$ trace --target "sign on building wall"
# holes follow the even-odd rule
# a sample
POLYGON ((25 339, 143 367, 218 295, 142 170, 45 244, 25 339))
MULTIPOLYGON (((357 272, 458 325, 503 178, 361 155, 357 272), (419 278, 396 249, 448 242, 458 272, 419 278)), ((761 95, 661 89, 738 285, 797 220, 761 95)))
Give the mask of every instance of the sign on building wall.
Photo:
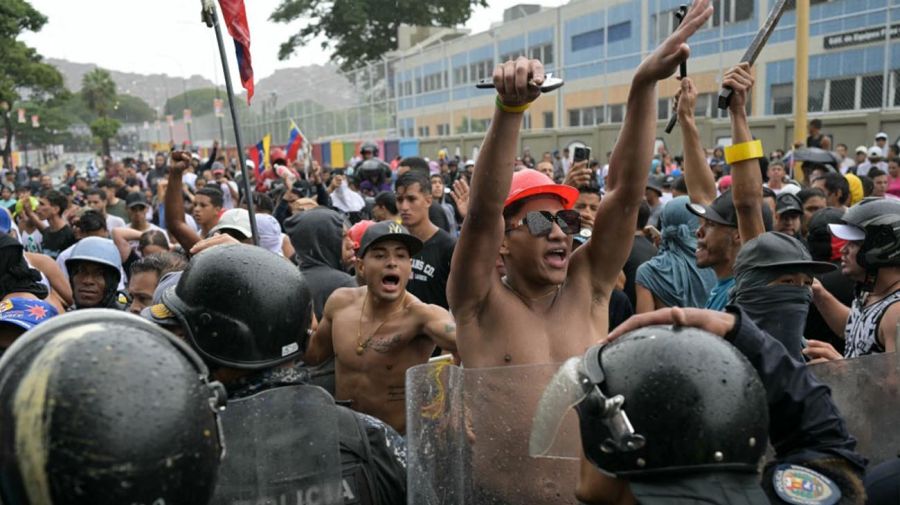
MULTIPOLYGON (((881 26, 862 29, 824 37, 824 49, 836 49, 876 42, 885 41, 885 27, 881 26)), ((900 37, 900 24, 895 24, 890 27, 890 36, 892 39, 900 37)))

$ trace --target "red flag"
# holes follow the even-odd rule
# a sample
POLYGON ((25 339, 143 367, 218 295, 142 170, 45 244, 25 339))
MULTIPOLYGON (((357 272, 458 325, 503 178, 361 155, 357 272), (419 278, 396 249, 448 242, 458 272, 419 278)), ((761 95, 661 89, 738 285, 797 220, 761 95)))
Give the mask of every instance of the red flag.
POLYGON ((219 0, 220 5, 228 31, 234 40, 236 53, 240 75, 243 87, 247 90, 248 105, 254 93, 253 73, 250 50, 250 33, 243 0, 219 0))

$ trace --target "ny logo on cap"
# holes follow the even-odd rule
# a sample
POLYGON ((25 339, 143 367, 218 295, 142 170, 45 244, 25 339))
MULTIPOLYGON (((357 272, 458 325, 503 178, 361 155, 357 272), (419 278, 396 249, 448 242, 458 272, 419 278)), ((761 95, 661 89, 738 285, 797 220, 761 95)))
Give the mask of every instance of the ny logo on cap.
POLYGON ((394 222, 391 222, 388 229, 389 233, 405 233, 405 231, 401 225, 394 222))

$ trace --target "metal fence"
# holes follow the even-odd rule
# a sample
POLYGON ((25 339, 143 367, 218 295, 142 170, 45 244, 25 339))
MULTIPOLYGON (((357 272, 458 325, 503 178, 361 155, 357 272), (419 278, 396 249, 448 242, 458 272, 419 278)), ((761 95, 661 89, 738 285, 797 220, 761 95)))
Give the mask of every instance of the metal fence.
MULTIPOLYGON (((251 145, 269 133, 274 144, 284 144, 293 120, 311 141, 411 137, 425 139, 485 131, 490 116, 483 111, 491 105, 492 92, 473 90, 476 79, 489 75, 494 63, 520 55, 551 60, 546 67, 570 83, 556 92, 552 106, 526 116, 524 128, 532 130, 577 128, 622 122, 625 112, 624 100, 616 88, 627 87, 630 75, 645 55, 673 29, 678 0, 642 0, 649 13, 632 35, 640 41, 637 50, 619 51, 612 40, 617 26, 604 16, 595 31, 601 34, 589 59, 566 60, 576 36, 568 32, 567 24, 558 13, 551 42, 540 47, 525 45, 513 51, 500 51, 501 40, 490 32, 493 54, 488 61, 466 61, 465 65, 454 65, 452 54, 459 54, 459 40, 442 43, 399 57, 386 58, 351 71, 336 73, 333 78, 316 84, 322 89, 351 86, 354 96, 345 105, 328 107, 307 101, 280 105, 269 96, 256 97, 254 105, 240 120, 244 142, 251 145), (573 105, 575 95, 587 93, 590 104, 573 105), (425 65, 440 67, 437 72, 424 72, 425 65), (436 123, 433 117, 446 117, 436 123)), ((810 73, 808 110, 811 115, 863 115, 900 108, 900 0, 812 0, 810 73)), ((736 61, 764 18, 766 2, 739 0, 715 0, 718 17, 692 41, 691 71, 719 74, 736 61)), ((753 117, 788 116, 793 112, 793 57, 794 11, 787 11, 757 66, 757 84, 752 106, 753 117)), ((190 131, 194 143, 207 143, 224 135, 228 143, 234 142, 230 117, 221 122, 213 115, 194 118, 190 131)), ((171 133, 165 123, 140 130, 139 137, 145 142, 186 140, 187 131, 181 120, 174 123, 171 133)), ((699 117, 718 118, 725 117, 714 105, 720 76, 702 87, 696 112, 699 117)), ((660 88, 659 119, 664 121, 671 114, 673 85, 660 88)), ((591 1, 603 10, 597 0, 583 0, 559 8, 568 9, 591 1)), ((278 95, 287 95, 296 90, 284 89, 278 95)))

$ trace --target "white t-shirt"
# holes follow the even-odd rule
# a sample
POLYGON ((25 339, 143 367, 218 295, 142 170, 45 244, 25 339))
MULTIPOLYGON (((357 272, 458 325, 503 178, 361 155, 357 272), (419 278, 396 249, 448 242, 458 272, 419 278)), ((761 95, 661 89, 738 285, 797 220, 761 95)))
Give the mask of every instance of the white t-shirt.
POLYGON ((124 220, 120 217, 108 214, 106 217, 106 223, 108 231, 111 233, 114 228, 122 228, 127 226, 124 220))
POLYGON ((195 184, 198 176, 192 172, 184 172, 182 178, 182 182, 193 190, 197 189, 196 188, 195 184))
POLYGON ((40 231, 36 229, 33 233, 29 233, 23 229, 19 229, 19 242, 23 245, 25 253, 26 252, 42 253, 42 235, 40 231))
POLYGON ((232 196, 231 190, 237 193, 238 189, 237 184, 233 181, 226 181, 220 184, 220 188, 223 194, 223 210, 229 210, 235 208, 235 202, 232 196))

